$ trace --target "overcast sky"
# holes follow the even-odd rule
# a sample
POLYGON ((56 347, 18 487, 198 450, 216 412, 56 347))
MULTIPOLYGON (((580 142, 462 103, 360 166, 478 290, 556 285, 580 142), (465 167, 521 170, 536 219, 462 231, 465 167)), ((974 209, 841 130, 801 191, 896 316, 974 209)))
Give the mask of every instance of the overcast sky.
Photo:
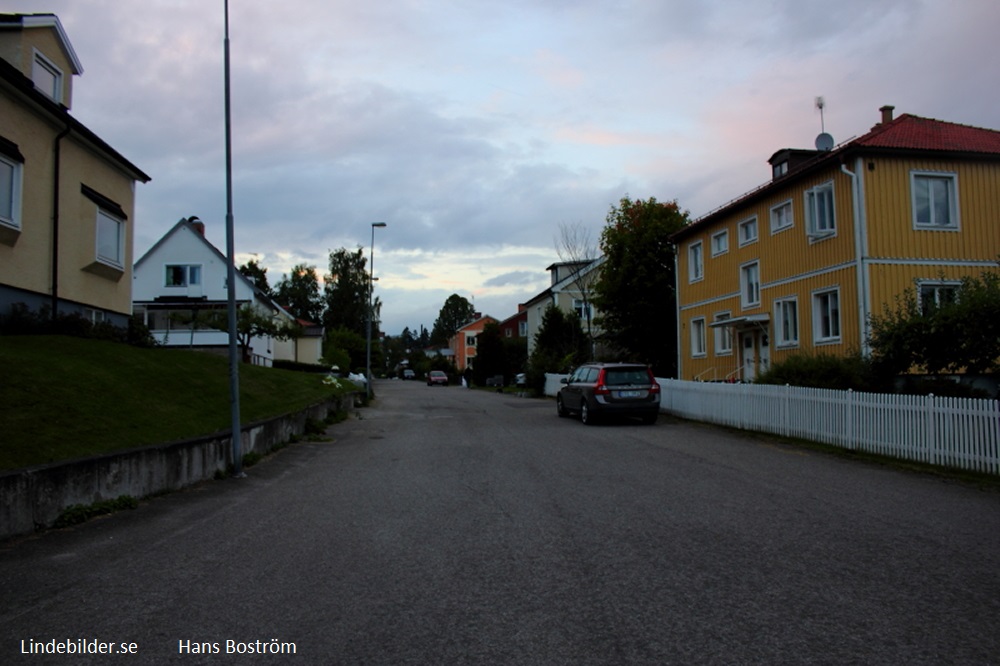
MULTIPOLYGON (((547 286, 561 226, 584 225, 597 240, 610 207, 623 196, 674 200, 696 218, 770 179, 767 157, 782 147, 811 148, 822 124, 814 98, 825 97, 824 127, 838 143, 867 132, 880 118, 877 108, 1000 129, 1000 4, 994 0, 600 0, 285 0, 230 1, 235 237, 238 263, 257 257, 273 285, 295 264, 305 262, 325 273, 331 249, 369 247, 372 221, 388 224, 376 232, 374 265, 386 333, 431 326, 448 295, 462 294, 484 313, 503 319, 547 286)), ((180 218, 196 214, 206 223, 208 239, 225 252, 223 0, 6 0, 0 11, 57 13, 85 70, 75 81, 72 113, 153 179, 136 188, 136 260, 180 218)))

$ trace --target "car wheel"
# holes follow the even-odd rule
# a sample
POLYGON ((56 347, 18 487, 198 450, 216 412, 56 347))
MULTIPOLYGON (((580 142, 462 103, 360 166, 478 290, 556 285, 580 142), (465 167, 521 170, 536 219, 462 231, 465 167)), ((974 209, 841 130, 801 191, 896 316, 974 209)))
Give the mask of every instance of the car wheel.
POLYGON ((557 411, 557 415, 561 418, 565 418, 568 414, 567 410, 566 410, 561 396, 557 396, 556 403, 557 411))
POLYGON ((586 425, 593 425, 595 421, 595 417, 591 412, 585 400, 581 404, 580 415, 581 421, 586 425))

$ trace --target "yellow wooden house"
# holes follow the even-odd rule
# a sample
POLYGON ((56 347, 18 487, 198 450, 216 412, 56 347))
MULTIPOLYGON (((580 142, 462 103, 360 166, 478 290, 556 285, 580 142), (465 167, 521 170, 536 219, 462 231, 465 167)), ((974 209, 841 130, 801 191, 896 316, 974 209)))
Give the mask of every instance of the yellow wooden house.
POLYGON ((135 183, 149 181, 149 177, 71 115, 73 77, 82 73, 82 67, 58 17, 52 14, 0 14, 0 316, 19 303, 34 311, 42 310, 83 316, 93 321, 108 321, 124 327, 131 313, 132 265, 135 183))
POLYGON ((773 180, 697 220, 672 237, 677 246, 677 277, 680 379, 710 381, 749 381, 792 354, 815 353, 842 355, 866 352, 868 318, 879 314, 907 289, 915 289, 923 303, 951 298, 962 276, 976 275, 996 265, 1000 251, 1000 132, 904 114, 894 119, 891 105, 881 108, 881 121, 866 134, 835 147, 828 135, 819 135, 816 150, 781 149, 770 158, 773 180))

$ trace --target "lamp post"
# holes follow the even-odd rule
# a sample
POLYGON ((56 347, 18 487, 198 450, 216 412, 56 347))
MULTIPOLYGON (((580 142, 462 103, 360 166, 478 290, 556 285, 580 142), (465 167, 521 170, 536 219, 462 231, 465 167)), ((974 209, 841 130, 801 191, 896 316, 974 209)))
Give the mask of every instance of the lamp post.
POLYGON ((372 395, 371 385, 372 381, 371 362, 371 347, 373 308, 373 301, 372 296, 374 280, 374 241, 376 228, 383 228, 387 226, 385 222, 376 222, 371 224, 370 266, 370 270, 368 296, 367 329, 367 348, 366 371, 366 396, 369 401, 372 395))

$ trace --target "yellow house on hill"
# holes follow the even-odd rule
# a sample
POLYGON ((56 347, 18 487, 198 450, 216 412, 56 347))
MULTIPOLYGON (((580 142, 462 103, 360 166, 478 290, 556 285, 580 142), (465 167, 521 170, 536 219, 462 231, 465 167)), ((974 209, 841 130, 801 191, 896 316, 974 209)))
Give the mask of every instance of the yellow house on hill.
POLYGON ((81 315, 93 321, 106 321, 125 326, 131 313, 132 261, 135 182, 149 182, 150 178, 70 114, 73 77, 83 70, 57 16, 50 14, 0 14, 0 314, 7 314, 16 303, 35 311, 47 308, 52 312, 81 315))
POLYGON ((923 303, 950 298, 963 276, 976 275, 995 265, 1000 252, 1000 132, 904 114, 893 119, 893 107, 885 106, 880 123, 862 136, 835 148, 826 134, 817 141, 817 150, 779 150, 770 159, 773 178, 769 183, 710 213, 671 237, 677 246, 677 277, 680 379, 710 381, 751 380, 774 364, 796 353, 866 354, 867 322, 908 289, 915 289, 923 303))

